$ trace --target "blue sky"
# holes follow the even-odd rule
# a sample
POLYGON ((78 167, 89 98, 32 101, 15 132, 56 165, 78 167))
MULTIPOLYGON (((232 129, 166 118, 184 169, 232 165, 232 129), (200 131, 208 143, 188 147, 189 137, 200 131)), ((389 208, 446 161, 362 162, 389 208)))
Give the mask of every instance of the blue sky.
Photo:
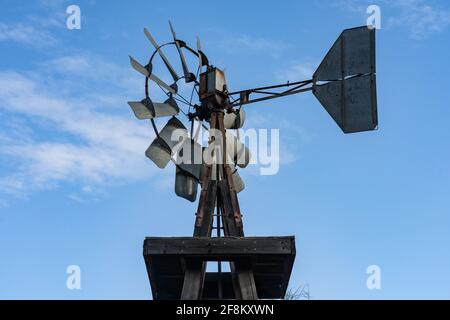
MULTIPOLYGON (((142 243, 145 236, 184 236, 192 233, 196 205, 175 196, 172 190, 174 169, 160 170, 143 155, 153 137, 150 126, 135 119, 126 101, 142 99, 143 79, 128 66, 129 53, 143 62, 152 51, 141 30, 147 26, 160 43, 171 39, 167 21, 171 20, 180 38, 195 46, 196 35, 201 38, 203 48, 212 63, 226 70, 229 87, 234 90, 281 82, 308 79, 342 29, 362 25, 366 22, 367 1, 310 1, 254 2, 232 1, 214 4, 210 1, 132 1, 23 1, 1 0, 0 25, 0 203, 0 298, 5 299, 150 299, 151 295, 142 254, 142 243), (81 7, 82 30, 68 30, 65 25, 66 9, 72 3, 81 7), (81 290, 68 290, 66 269, 70 264, 81 267, 81 290)), ((247 106, 247 127, 280 129, 281 165, 277 176, 260 176, 256 167, 240 170, 247 187, 239 196, 247 235, 296 235, 297 255, 290 287, 308 284, 313 299, 436 299, 450 298, 450 205, 450 126, 449 91, 443 88, 449 68, 449 49, 450 7, 447 1, 375 1, 381 8, 382 28, 377 34, 377 84, 380 127, 378 131, 345 136, 310 93, 247 106), (370 264, 381 267, 381 290, 368 290, 366 269, 370 264)))

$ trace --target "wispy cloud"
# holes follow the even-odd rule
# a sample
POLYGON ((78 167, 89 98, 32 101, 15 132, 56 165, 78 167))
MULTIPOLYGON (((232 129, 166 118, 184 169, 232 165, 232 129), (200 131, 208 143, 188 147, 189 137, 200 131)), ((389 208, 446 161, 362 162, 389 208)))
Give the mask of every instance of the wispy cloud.
POLYGON ((422 0, 400 0, 396 1, 388 1, 392 6, 399 9, 399 14, 395 16, 390 17, 387 22, 388 27, 405 27, 410 30, 410 34, 413 39, 421 39, 425 38, 431 34, 442 31, 450 25, 450 10, 446 8, 435 6, 430 2, 426 2, 422 0))
POLYGON ((11 41, 26 45, 38 48, 53 46, 58 42, 56 38, 47 30, 38 28, 32 24, 24 23, 9 24, 4 23, 0 23, 0 41, 11 41))
POLYGON ((285 65, 280 71, 276 72, 275 77, 277 81, 281 82, 306 80, 311 79, 314 72, 318 65, 318 63, 308 62, 292 61, 285 65))
MULTIPOLYGON (((98 106, 96 100, 91 100, 95 87, 86 92, 80 91, 78 95, 66 94, 53 85, 47 85, 49 81, 34 73, 25 74, 14 72, 0 72, 0 110, 10 117, 21 117, 20 126, 28 129, 18 130, 4 125, 0 135, 0 155, 13 159, 16 164, 9 174, 0 178, 0 190, 8 193, 23 194, 35 189, 52 188, 63 182, 79 182, 85 185, 96 185, 148 178, 154 171, 143 155, 151 140, 151 132, 148 127, 133 120, 131 112, 126 116, 110 113, 98 106), (39 131, 44 130, 53 133, 49 136, 34 134, 32 127, 39 131)), ((126 106, 125 98, 121 103, 125 110, 126 106)))
POLYGON ((95 93, 91 98, 100 100, 100 104, 105 103, 109 105, 121 105, 123 100, 134 96, 137 98, 143 98, 143 78, 136 73, 131 71, 126 58, 124 60, 125 65, 120 65, 110 62, 99 56, 87 53, 72 55, 58 57, 40 64, 38 71, 40 75, 44 75, 49 79, 60 79, 53 83, 48 83, 48 85, 55 85, 59 88, 64 87, 67 92, 74 94, 82 91, 86 94, 95 93), (75 77, 78 81, 74 81, 75 77))
POLYGON ((5 41, 13 42, 30 47, 34 49, 43 49, 50 48, 54 49, 54 47, 62 42, 55 34, 59 31, 66 29, 65 23, 66 17, 65 7, 69 2, 65 0, 40 0, 39 5, 45 8, 46 15, 38 15, 31 13, 21 16, 20 15, 14 16, 14 20, 9 19, 9 23, 6 19, 0 22, 0 41, 7 42, 5 41))
MULTIPOLYGON (((447 1, 442 2, 436 1, 414 0, 381 0, 375 3, 379 5, 381 9, 382 26, 387 29, 398 28, 404 28, 408 30, 411 38, 417 40, 423 39, 434 33, 441 32, 450 26, 450 10, 447 6, 447 1)), ((375 2, 368 0, 339 0, 333 4, 350 12, 358 12, 362 15, 366 16, 366 8, 375 2)))

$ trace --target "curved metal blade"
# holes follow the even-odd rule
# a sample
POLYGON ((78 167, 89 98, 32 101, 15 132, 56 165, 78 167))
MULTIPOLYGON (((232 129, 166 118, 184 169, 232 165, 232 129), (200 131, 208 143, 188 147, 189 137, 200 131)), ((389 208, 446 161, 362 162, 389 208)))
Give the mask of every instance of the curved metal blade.
POLYGON ((208 66, 209 64, 209 62, 206 56, 201 49, 200 39, 201 38, 197 37, 197 53, 199 60, 199 67, 201 72, 201 66, 208 66))
POLYGON ((166 57, 161 49, 147 29, 148 28, 144 28, 144 33, 149 40, 155 48, 161 57, 166 66, 171 74, 175 82, 180 78, 166 57))
POLYGON ((197 52, 200 62, 200 67, 205 66, 209 66, 209 63, 208 58, 202 50, 202 48, 200 46, 200 39, 201 38, 197 37, 197 52))
POLYGON ((195 202, 197 196, 198 184, 197 180, 188 174, 184 173, 178 166, 176 169, 175 187, 175 191, 176 195, 185 199, 191 202, 195 202))
POLYGON ((199 62, 199 69, 201 72, 201 69, 203 65, 202 57, 201 52, 201 48, 200 39, 201 38, 197 37, 197 42, 196 47, 197 45, 197 50, 199 62))
POLYGON ((135 59, 131 56, 129 56, 131 66, 138 72, 145 76, 145 77, 149 77, 150 75, 150 74, 149 70, 142 65, 135 59))
POLYGON ((192 81, 192 77, 187 65, 186 62, 185 58, 183 54, 179 43, 176 37, 176 34, 174 29, 170 21, 169 20, 169 25, 172 33, 173 39, 176 45, 177 50, 179 54, 182 66, 185 79, 186 84, 187 83, 192 81))
POLYGON ((236 168, 233 167, 235 166, 231 166, 232 172, 232 177, 234 186, 236 193, 239 193, 245 189, 245 185, 236 168))
POLYGON ((149 99, 144 99, 139 102, 128 102, 133 111, 135 115, 139 120, 159 118, 160 117, 174 116, 178 114, 180 110, 172 97, 163 103, 154 103, 149 99))
POLYGON ((176 94, 176 90, 167 84, 155 75, 150 73, 148 68, 145 67, 141 64, 135 59, 131 56, 129 56, 130 60, 130 63, 133 68, 134 69, 146 77, 150 79, 173 94, 176 94))
POLYGON ((159 117, 172 116, 179 115, 177 114, 181 111, 180 110, 176 102, 173 98, 169 98, 163 103, 153 103, 155 111, 155 118, 159 117))
POLYGON ((141 120, 154 118, 155 115, 153 106, 148 104, 145 100, 139 101, 141 102, 133 101, 128 102, 128 103, 137 119, 141 120))
POLYGON ((182 170, 194 177, 198 180, 200 179, 202 164, 203 166, 203 149, 201 145, 193 140, 187 137, 180 147, 177 151, 177 156, 174 161, 178 166, 182 170))
POLYGON ((165 168, 172 158, 172 156, 177 150, 181 145, 181 144, 188 135, 188 131, 181 122, 176 117, 172 117, 164 127, 159 134, 159 137, 156 137, 152 143, 146 151, 146 156, 152 160, 158 167, 162 169, 165 168))
POLYGON ((149 77, 150 79, 168 91, 174 94, 176 94, 176 90, 167 84, 155 75, 153 74, 152 73, 149 77))
POLYGON ((229 113, 225 113, 224 118, 224 125, 225 129, 238 129, 242 128, 245 122, 245 112, 242 108, 236 113, 233 112, 229 113))
POLYGON ((227 131, 226 132, 226 151, 236 165, 242 168, 247 167, 249 163, 251 158, 251 154, 249 149, 235 136, 227 131))

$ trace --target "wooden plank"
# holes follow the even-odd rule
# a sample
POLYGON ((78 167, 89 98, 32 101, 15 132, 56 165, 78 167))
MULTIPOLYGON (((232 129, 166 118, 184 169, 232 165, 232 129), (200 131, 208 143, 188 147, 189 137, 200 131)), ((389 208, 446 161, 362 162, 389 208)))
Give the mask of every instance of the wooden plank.
POLYGON ((232 288, 235 281, 237 290, 236 298, 243 299, 243 295, 250 299, 254 296, 253 286, 257 291, 257 297, 261 299, 275 299, 282 298, 286 291, 295 256, 295 246, 294 237, 259 237, 239 238, 235 237, 217 238, 203 238, 179 237, 177 238, 147 238, 144 247, 144 254, 147 264, 147 269, 155 297, 162 299, 179 299, 183 294, 184 279, 186 286, 184 296, 190 299, 194 299, 201 294, 201 287, 205 283, 197 281, 203 277, 198 272, 189 274, 188 268, 183 269, 183 261, 195 258, 201 261, 228 261, 232 264, 250 264, 252 268, 233 268, 234 274, 227 278, 231 282, 223 285, 232 288), (252 271, 253 281, 251 275, 248 271, 252 271), (238 283, 242 283, 242 287, 238 283))
POLYGON ((258 298, 257 290, 253 274, 253 267, 250 259, 239 262, 234 262, 230 263, 230 267, 232 275, 232 280, 236 299, 241 300, 257 300, 258 298))
POLYGON ((154 300, 157 300, 158 298, 158 284, 157 279, 155 279, 156 276, 153 267, 153 265, 151 256, 147 255, 147 257, 144 253, 144 258, 146 266, 148 276, 151 286, 152 292, 152 296, 154 300))
POLYGON ((194 237, 211 237, 211 228, 216 201, 217 185, 216 181, 209 181, 204 202, 203 204, 199 205, 199 212, 197 213, 197 217, 194 230, 194 237))
POLYGON ((222 217, 223 223, 225 227, 225 236, 239 237, 243 236, 242 228, 238 228, 235 221, 234 216, 234 212, 231 201, 231 196, 228 187, 227 183, 224 179, 218 182, 218 191, 220 195, 221 204, 222 212, 222 217))
POLYGON ((188 255, 206 255, 210 256, 219 255, 223 255, 228 257, 240 255, 281 254, 295 254, 295 249, 293 237, 247 237, 243 238, 231 237, 209 238, 176 237, 174 238, 146 238, 145 243, 145 254, 188 255))
POLYGON ((202 296, 203 289, 203 285, 205 274, 206 263, 201 260, 195 259, 190 259, 185 261, 185 272, 183 286, 181 296, 181 300, 199 300, 202 296))

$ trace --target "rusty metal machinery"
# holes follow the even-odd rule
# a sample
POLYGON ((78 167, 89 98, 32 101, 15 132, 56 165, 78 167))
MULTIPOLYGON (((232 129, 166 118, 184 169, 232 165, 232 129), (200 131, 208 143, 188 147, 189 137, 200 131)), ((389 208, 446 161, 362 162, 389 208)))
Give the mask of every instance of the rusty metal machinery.
POLYGON ((373 130, 378 127, 376 89, 375 46, 375 29, 362 27, 344 30, 333 45, 310 80, 305 80, 238 91, 229 92, 224 72, 211 64, 201 49, 199 38, 195 50, 178 38, 169 21, 173 40, 160 46, 146 28, 144 32, 154 49, 148 63, 143 65, 130 56, 131 66, 145 77, 145 99, 128 103, 139 120, 150 120, 155 133, 155 139, 146 151, 146 155, 160 168, 164 168, 172 161, 175 165, 175 194, 192 202, 199 198, 192 237, 180 238, 146 238, 144 242, 144 256, 154 299, 239 299, 284 298, 295 256, 295 242, 293 237, 245 237, 243 220, 237 194, 244 189, 244 183, 238 173, 238 168, 246 168, 251 157, 249 149, 231 131, 241 129, 246 119, 243 106, 270 99, 311 91, 345 134, 373 130), (169 85, 153 73, 153 65, 158 54, 174 82, 169 85), (180 59, 182 71, 180 76, 163 51, 170 46, 174 47, 180 59), (159 87, 167 98, 163 103, 153 102, 150 96, 150 85, 159 87), (209 139, 206 147, 199 143, 198 132, 201 127, 209 131, 209 139), (179 91, 179 80, 193 87, 189 98, 184 97, 179 91), (198 62, 195 74, 190 71, 185 54, 193 55, 198 62), (217 272, 206 272, 207 261, 216 261, 218 265, 217 272), (161 130, 157 128, 156 119, 165 117, 170 118, 161 130), (190 126, 190 131, 177 116, 181 111, 190 126), (230 271, 223 273, 221 265, 227 261, 230 265, 230 271), (187 105, 187 112, 179 107, 178 102, 187 105), (198 96, 198 103, 193 103, 194 94, 198 96), (205 160, 205 155, 209 155, 209 161, 205 160))

